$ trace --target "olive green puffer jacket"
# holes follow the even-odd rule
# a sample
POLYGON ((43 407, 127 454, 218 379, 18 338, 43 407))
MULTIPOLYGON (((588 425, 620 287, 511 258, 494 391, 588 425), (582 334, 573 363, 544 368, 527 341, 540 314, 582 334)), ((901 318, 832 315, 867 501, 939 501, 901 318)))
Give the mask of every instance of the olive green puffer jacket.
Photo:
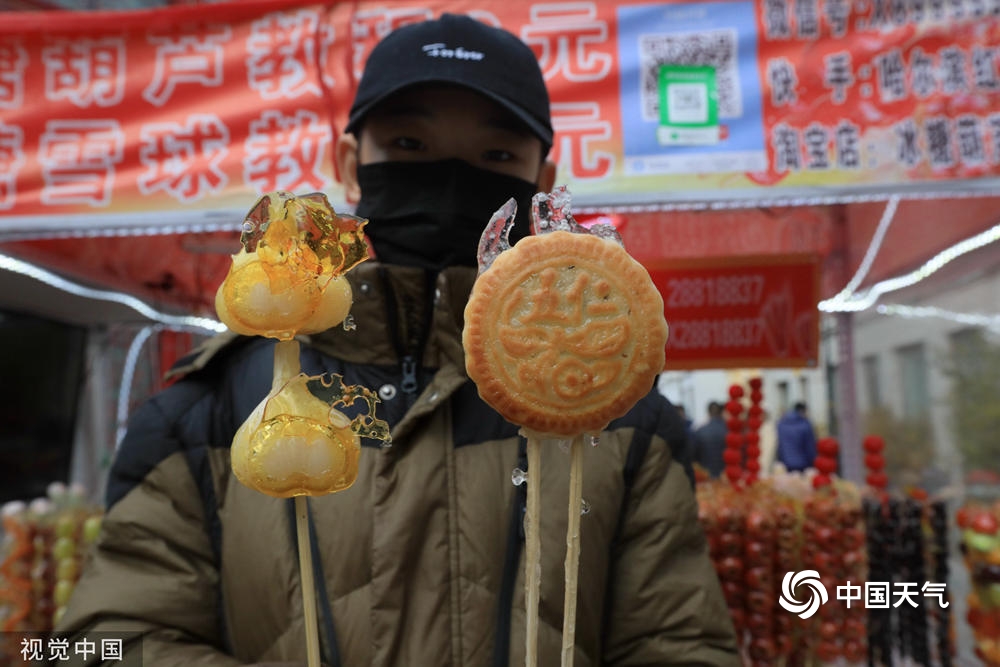
MULTIPOLYGON (((341 493, 309 499, 323 663, 332 666, 504 667, 524 664, 523 512, 525 487, 511 484, 512 470, 526 467, 525 445, 516 428, 484 404, 465 374, 461 344, 462 312, 475 276, 472 270, 450 269, 436 276, 370 262, 353 270, 355 330, 336 329, 303 341, 302 359, 305 372, 335 372, 380 392, 379 414, 392 425, 393 447, 363 446, 357 483, 341 493)), ((264 661, 305 660, 303 609, 291 502, 266 496, 242 486, 230 472, 229 445, 237 427, 270 389, 273 342, 225 335, 196 351, 174 370, 183 377, 137 410, 115 460, 107 493, 108 511, 97 546, 86 566, 59 629, 85 634, 106 631, 137 633, 129 650, 142 652, 144 667, 226 666, 264 661)), ((688 475, 672 455, 668 439, 684 440, 675 410, 654 390, 584 453, 583 495, 591 510, 582 518, 575 664, 579 667, 659 665, 738 666, 731 623, 708 553, 688 475)), ((542 483, 542 551, 539 665, 550 667, 560 662, 569 460, 557 444, 542 450, 542 483)))

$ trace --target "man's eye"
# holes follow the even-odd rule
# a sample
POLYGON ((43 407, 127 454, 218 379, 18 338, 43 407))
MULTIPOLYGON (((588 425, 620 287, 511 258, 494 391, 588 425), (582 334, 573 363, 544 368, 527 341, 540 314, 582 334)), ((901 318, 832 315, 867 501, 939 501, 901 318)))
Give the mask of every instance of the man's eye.
POLYGON ((418 139, 411 137, 397 137, 392 143, 395 148, 410 151, 418 151, 424 149, 424 144, 418 139))
POLYGON ((487 150, 483 154, 483 159, 487 161, 496 162, 506 162, 514 159, 514 155, 509 151, 501 149, 487 150))

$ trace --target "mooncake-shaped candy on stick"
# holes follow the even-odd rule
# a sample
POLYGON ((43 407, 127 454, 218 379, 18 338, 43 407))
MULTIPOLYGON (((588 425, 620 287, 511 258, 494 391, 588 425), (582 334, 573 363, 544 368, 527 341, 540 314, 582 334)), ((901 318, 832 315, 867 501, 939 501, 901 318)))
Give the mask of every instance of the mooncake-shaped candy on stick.
POLYGON ((526 551, 527 667, 537 665, 537 629, 540 576, 540 444, 542 440, 570 441, 570 470, 562 665, 568 667, 573 663, 582 486, 582 445, 586 436, 596 445, 598 435, 614 419, 623 415, 650 390, 663 367, 667 331, 662 298, 645 269, 626 252, 616 231, 610 226, 581 227, 569 213, 569 193, 562 187, 550 194, 540 193, 533 198, 532 234, 511 247, 508 238, 517 208, 512 199, 496 213, 484 232, 480 245, 480 272, 465 311, 464 345, 467 371, 483 399, 510 422, 520 425, 528 446, 526 551))

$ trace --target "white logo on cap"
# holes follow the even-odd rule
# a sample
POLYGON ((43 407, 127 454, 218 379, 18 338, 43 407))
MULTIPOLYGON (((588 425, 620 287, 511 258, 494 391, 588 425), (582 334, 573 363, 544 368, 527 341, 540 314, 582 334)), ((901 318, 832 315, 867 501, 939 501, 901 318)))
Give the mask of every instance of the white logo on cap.
POLYGON ((452 49, 447 47, 444 43, 425 44, 422 48, 425 54, 431 57, 446 58, 465 60, 481 60, 485 57, 484 53, 477 51, 471 51, 460 47, 452 49))

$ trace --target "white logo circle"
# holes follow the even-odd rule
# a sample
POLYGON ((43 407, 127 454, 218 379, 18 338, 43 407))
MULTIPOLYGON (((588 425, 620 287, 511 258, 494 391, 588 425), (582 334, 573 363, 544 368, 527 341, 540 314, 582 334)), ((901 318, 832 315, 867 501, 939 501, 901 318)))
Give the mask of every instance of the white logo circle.
POLYGON ((813 616, 818 610, 820 606, 828 601, 828 592, 823 584, 817 571, 813 570, 805 570, 797 573, 788 571, 783 578, 779 603, 785 610, 796 614, 803 619, 807 619, 813 616), (794 592, 800 584, 806 586, 810 589, 808 601, 801 602, 795 597, 794 592))

